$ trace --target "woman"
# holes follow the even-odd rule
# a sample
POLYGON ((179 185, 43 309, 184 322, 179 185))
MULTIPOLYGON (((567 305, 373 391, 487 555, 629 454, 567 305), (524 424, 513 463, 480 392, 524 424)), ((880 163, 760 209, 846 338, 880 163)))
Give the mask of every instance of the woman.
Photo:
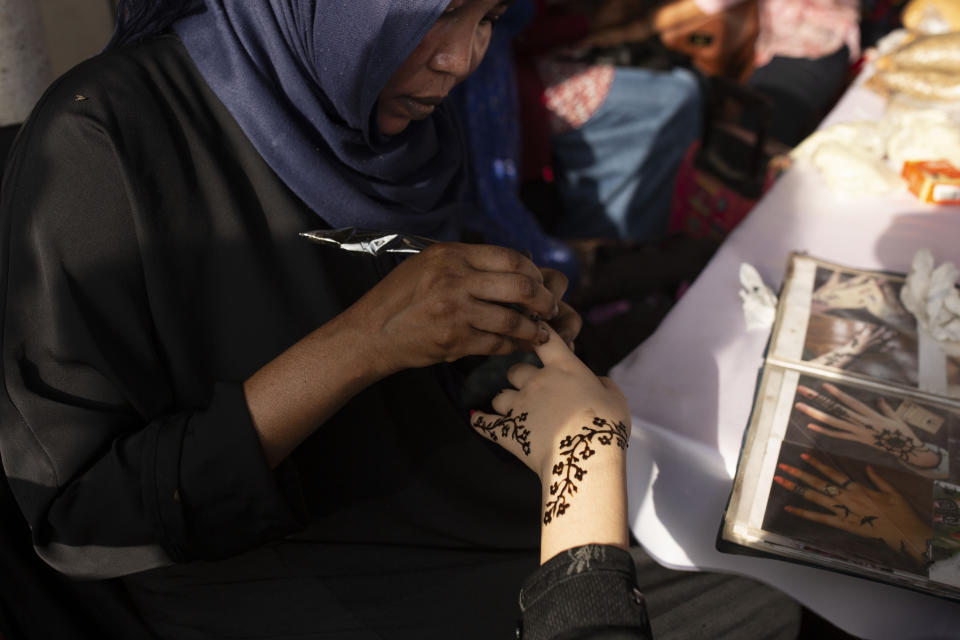
POLYGON ((457 129, 441 99, 477 65, 504 3, 491 0, 414 0, 353 3, 282 0, 252 3, 210 0, 195 7, 164 5, 141 16, 136 3, 121 5, 120 43, 160 30, 176 17, 171 33, 121 47, 73 70, 50 88, 23 129, 10 159, 2 194, 4 399, 0 400, 0 449, 9 483, 31 528, 35 549, 48 564, 73 577, 113 581, 152 633, 161 637, 450 637, 494 638, 513 632, 520 579, 536 568, 538 485, 513 456, 472 433, 457 397, 457 371, 445 364, 466 355, 500 354, 550 339, 550 330, 529 316, 550 318, 569 341, 580 322, 559 301, 564 284, 509 249, 444 243, 400 264, 318 248, 297 238, 306 229, 352 225, 406 231, 446 240, 456 238, 462 165, 457 129))

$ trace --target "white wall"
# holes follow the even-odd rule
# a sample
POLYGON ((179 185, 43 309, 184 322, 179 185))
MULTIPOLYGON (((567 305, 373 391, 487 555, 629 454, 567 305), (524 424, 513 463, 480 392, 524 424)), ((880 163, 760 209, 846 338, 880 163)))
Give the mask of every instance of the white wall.
POLYGON ((113 29, 113 0, 0 0, 0 126, 21 122, 27 115, 43 91, 53 79, 79 62, 99 52, 109 39, 113 29))
POLYGON ((105 45, 112 34, 114 21, 113 4, 112 0, 29 0, 39 5, 44 26, 47 50, 54 76, 58 76, 79 62, 98 53, 105 45))
POLYGON ((0 127, 22 121, 52 77, 47 55, 40 13, 34 0, 0 0, 0 127))

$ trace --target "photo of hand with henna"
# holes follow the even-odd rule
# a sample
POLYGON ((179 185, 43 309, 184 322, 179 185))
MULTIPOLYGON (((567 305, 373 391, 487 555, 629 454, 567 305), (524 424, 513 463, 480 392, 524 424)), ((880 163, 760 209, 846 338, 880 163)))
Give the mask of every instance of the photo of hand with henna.
POLYGON ((872 350, 884 350, 890 341, 897 337, 897 332, 891 329, 867 323, 843 320, 831 317, 812 316, 809 323, 807 339, 808 353, 815 351, 809 348, 812 342, 817 341, 816 355, 805 359, 814 364, 830 368, 845 369, 857 358, 872 350), (815 333, 827 333, 830 340, 814 340, 815 333), (828 325, 823 329, 818 330, 821 323, 828 325), (837 329, 846 329, 850 327, 848 331, 840 331, 837 329))
POLYGON ((813 292, 811 313, 823 313, 831 311, 850 311, 861 310, 869 314, 878 321, 908 331, 915 331, 916 322, 899 301, 898 288, 890 281, 874 275, 845 273, 841 271, 831 271, 821 268, 818 272, 818 281, 822 280, 825 275, 830 274, 813 292))
POLYGON ((877 397, 876 402, 879 412, 833 384, 825 382, 820 385, 822 391, 802 384, 797 387, 797 395, 803 399, 795 403, 795 409, 809 419, 803 426, 809 431, 836 439, 859 443, 887 456, 911 470, 933 477, 946 477, 947 473, 939 471, 945 453, 935 445, 929 444, 920 439, 914 431, 891 407, 885 398, 877 397))
POLYGON ((901 493, 882 477, 869 465, 865 467, 866 475, 876 490, 854 481, 847 475, 806 452, 800 456, 816 473, 782 463, 777 466, 782 474, 774 477, 774 481, 783 488, 794 493, 804 501, 803 506, 789 504, 783 507, 784 511, 795 516, 861 537, 881 540, 889 549, 908 557, 920 568, 927 562, 927 542, 932 534, 931 525, 921 519, 901 493), (809 509, 811 504, 821 509, 809 509))
POLYGON ((507 375, 512 388, 502 390, 492 401, 494 414, 476 412, 472 413, 472 425, 479 434, 509 451, 539 476, 542 489, 541 533, 541 560, 548 559, 560 551, 584 544, 613 544, 627 549, 628 539, 626 513, 625 452, 630 436, 630 412, 624 395, 612 380, 597 377, 570 349, 555 331, 541 323, 549 338, 534 348, 544 366, 522 363, 512 366, 507 375))
POLYGON ((902 284, 876 275, 857 274, 819 267, 816 273, 802 357, 806 361, 816 365, 858 373, 874 378, 916 387, 919 381, 918 347, 915 318, 899 303, 898 295, 902 284))

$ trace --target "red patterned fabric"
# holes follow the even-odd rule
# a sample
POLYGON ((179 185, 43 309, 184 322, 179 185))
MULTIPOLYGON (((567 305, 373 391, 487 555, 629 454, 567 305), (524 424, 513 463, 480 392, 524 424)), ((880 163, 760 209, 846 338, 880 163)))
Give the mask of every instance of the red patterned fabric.
POLYGON ((580 127, 602 106, 607 97, 614 78, 614 68, 609 65, 590 65, 544 58, 537 64, 545 87, 544 103, 550 114, 551 131, 556 134, 580 127))

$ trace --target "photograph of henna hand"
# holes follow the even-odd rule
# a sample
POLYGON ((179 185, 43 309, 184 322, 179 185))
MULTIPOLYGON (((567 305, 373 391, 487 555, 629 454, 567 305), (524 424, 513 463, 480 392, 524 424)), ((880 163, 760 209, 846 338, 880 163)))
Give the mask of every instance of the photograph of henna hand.
POLYGON ((802 519, 864 538, 881 540, 888 549, 911 560, 916 570, 926 577, 927 543, 933 533, 928 519, 921 518, 902 494, 870 466, 865 467, 866 476, 875 489, 855 481, 842 472, 808 453, 803 453, 800 457, 812 471, 782 463, 777 466, 781 474, 774 477, 774 481, 782 488, 795 494, 803 502, 798 505, 795 501, 782 507, 783 511, 802 519))
POLYGON ((822 268, 817 270, 804 345, 803 360, 825 367, 845 370, 892 382, 913 386, 918 385, 919 365, 917 350, 916 321, 897 299, 902 283, 873 275, 856 274, 822 268))
POLYGON ((872 352, 889 354, 894 351, 893 342, 899 335, 895 330, 871 323, 826 316, 813 315, 809 318, 805 347, 804 360, 825 367, 840 369, 847 369, 856 360, 865 354, 872 352))
POLYGON ((831 383, 810 384, 806 378, 797 388, 798 401, 794 405, 795 411, 800 413, 793 422, 800 422, 802 428, 819 435, 834 439, 855 442, 883 455, 887 466, 892 460, 919 474, 933 478, 944 478, 948 476, 949 464, 946 451, 935 443, 924 442, 913 429, 891 406, 886 398, 870 394, 874 399, 877 410, 831 383))
POLYGON ((812 301, 812 312, 819 313, 834 311, 863 311, 881 323, 895 327, 905 331, 915 331, 916 322, 899 301, 899 289, 903 284, 882 278, 872 274, 861 274, 833 270, 822 268, 818 269, 812 301))

